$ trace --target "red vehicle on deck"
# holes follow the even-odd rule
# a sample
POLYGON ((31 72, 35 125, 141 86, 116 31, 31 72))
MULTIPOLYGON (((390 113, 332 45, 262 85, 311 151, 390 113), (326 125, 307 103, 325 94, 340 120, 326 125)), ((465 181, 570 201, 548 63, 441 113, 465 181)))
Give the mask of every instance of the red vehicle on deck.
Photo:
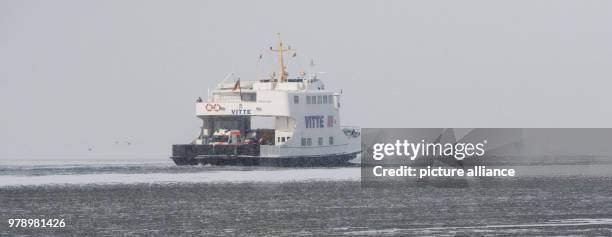
POLYGON ((242 140, 241 139, 241 133, 239 130, 219 129, 215 131, 212 137, 212 142, 211 140, 210 144, 220 145, 225 144, 230 144, 234 145, 241 144, 242 140))

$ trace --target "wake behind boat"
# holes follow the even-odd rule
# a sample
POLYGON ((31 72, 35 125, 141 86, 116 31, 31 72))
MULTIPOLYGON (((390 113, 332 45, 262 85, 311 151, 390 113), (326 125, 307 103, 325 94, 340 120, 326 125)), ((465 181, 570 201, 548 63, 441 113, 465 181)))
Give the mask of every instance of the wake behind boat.
POLYGON ((341 127, 339 114, 341 93, 329 91, 316 73, 307 73, 303 71, 296 77, 290 79, 283 58, 284 54, 292 51, 291 47, 285 48, 279 37, 277 49, 270 47, 271 51, 277 53, 279 66, 278 72, 272 73, 270 77, 258 80, 244 81, 238 80, 229 83, 221 82, 205 101, 199 98, 196 102, 196 116, 202 120, 200 135, 189 144, 178 144, 173 146, 171 159, 178 165, 212 164, 217 165, 267 165, 290 166, 328 166, 345 164, 361 152, 360 141, 360 127, 341 127), (254 126, 254 120, 268 119, 273 124, 266 128, 254 126))

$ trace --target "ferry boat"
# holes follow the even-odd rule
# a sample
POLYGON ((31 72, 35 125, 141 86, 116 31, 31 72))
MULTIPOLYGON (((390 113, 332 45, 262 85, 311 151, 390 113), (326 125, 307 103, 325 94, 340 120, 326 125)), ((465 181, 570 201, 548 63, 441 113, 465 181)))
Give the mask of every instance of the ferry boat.
POLYGON ((278 55, 278 71, 263 79, 244 81, 239 79, 228 83, 228 78, 219 84, 216 89, 210 91, 206 100, 199 98, 195 102, 196 116, 203 121, 198 135, 191 143, 173 145, 171 159, 178 165, 195 165, 199 164, 224 165, 261 165, 284 166, 332 166, 349 164, 349 160, 354 159, 361 151, 360 127, 340 127, 341 92, 328 91, 317 73, 304 71, 291 78, 283 59, 286 53, 294 52, 290 47, 284 48, 280 36, 276 48, 270 47, 270 51, 278 55), (266 128, 252 126, 253 122, 263 120, 272 123, 266 128))

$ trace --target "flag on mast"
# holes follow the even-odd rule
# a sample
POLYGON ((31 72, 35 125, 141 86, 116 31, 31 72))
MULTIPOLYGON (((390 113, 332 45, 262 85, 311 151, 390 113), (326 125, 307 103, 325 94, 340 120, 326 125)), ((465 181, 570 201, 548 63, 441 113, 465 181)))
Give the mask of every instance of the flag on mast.
POLYGON ((239 77, 235 84, 233 90, 234 91, 239 90, 239 93, 240 101, 242 101, 241 87, 240 84, 240 79, 239 77))
POLYGON ((240 79, 238 79, 235 84, 233 88, 233 91, 240 89, 240 79))

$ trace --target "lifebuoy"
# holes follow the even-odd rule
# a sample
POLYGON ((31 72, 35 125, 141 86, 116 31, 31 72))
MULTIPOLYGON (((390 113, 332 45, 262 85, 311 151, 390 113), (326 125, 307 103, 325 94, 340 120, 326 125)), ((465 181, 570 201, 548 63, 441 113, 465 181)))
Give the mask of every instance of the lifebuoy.
POLYGON ((206 104, 206 107, 205 105, 206 110, 210 112, 213 111, 218 112, 221 108, 222 107, 218 104, 206 104))

